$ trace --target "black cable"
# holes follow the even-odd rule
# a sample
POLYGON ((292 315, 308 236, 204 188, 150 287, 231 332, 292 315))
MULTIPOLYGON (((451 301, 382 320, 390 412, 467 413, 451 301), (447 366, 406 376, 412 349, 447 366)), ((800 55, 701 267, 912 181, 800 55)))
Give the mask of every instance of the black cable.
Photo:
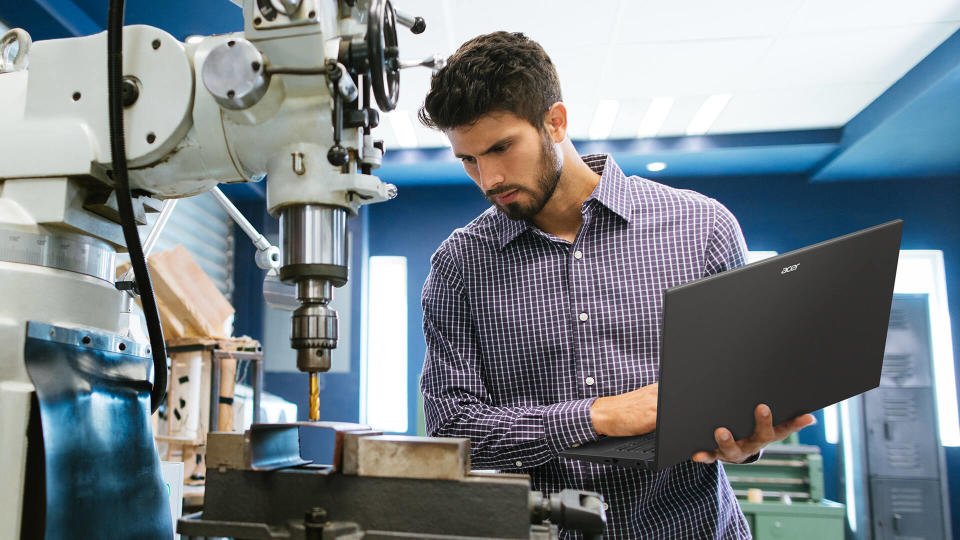
POLYGON ((158 310, 138 231, 134 217, 128 176, 124 137, 122 95, 122 37, 124 13, 124 0, 110 0, 107 32, 108 50, 108 79, 109 121, 113 179, 115 186, 121 225, 141 299, 152 350, 154 367, 154 382, 151 392, 151 412, 156 411, 165 396, 167 384, 166 352, 158 310))

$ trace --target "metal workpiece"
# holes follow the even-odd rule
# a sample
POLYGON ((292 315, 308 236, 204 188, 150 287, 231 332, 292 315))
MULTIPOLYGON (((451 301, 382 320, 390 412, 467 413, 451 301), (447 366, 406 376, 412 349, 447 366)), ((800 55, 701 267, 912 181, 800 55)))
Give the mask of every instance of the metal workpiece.
POLYGON ((347 434, 365 433, 370 434, 379 434, 366 425, 344 422, 320 422, 310 421, 279 424, 253 424, 245 436, 246 454, 248 458, 248 466, 244 468, 250 470, 272 471, 312 463, 302 457, 300 445, 300 429, 316 430, 328 430, 334 432, 333 464, 330 470, 341 470, 344 441, 347 434))
POLYGON ((390 435, 362 437, 358 439, 358 455, 357 472, 358 476, 460 480, 467 477, 470 469, 469 440, 462 438, 438 438, 390 435))
POLYGON ((266 93, 270 83, 270 76, 265 68, 266 60, 257 48, 247 40, 240 38, 234 38, 212 49, 203 64, 201 76, 204 85, 209 92, 222 107, 232 110, 241 110, 254 106, 266 93))
POLYGON ((27 264, 69 271, 97 278, 110 283, 114 283, 116 250, 107 243, 89 236, 64 232, 38 234, 11 229, 1 229, 0 234, 0 261, 27 264))
POLYGON ((303 204, 284 207, 280 213, 280 240, 283 254, 279 277, 284 281, 298 281, 302 278, 321 278, 329 280, 335 286, 341 286, 346 283, 348 258, 347 247, 347 212, 344 208, 322 205, 303 204))

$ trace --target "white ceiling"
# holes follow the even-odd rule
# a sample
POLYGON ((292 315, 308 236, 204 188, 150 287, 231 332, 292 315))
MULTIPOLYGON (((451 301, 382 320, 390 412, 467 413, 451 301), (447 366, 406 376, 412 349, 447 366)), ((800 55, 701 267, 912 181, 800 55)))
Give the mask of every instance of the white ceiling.
MULTIPOLYGON (((728 94, 732 96, 707 133, 714 134, 841 127, 960 27, 960 3, 956 0, 593 0, 394 0, 395 8, 427 19, 427 30, 418 37, 401 28, 400 49, 402 59, 452 54, 461 43, 477 35, 497 30, 521 31, 542 44, 559 70, 572 139, 586 139, 600 100, 617 100, 618 113, 607 138, 634 138, 653 97, 671 97, 675 101, 657 136, 681 136, 705 100, 711 95, 728 94)), ((412 145, 399 143, 392 125, 395 114, 408 115, 419 147, 444 146, 446 138, 420 125, 415 116, 429 87, 430 71, 422 67, 402 71, 399 110, 386 115, 378 132, 390 149, 412 145)))

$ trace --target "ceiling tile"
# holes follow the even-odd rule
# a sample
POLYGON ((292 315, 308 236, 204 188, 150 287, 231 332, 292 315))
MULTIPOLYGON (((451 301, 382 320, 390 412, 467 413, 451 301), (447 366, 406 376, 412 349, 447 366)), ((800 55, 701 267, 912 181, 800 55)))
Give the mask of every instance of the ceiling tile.
POLYGON ((649 0, 642 2, 628 2, 622 16, 626 23, 622 25, 615 41, 622 43, 661 41, 671 42, 771 36, 779 33, 798 9, 802 6, 804 0, 727 0, 720 2, 713 0, 649 0))
POLYGON ((884 82, 892 84, 957 29, 957 23, 938 23, 930 25, 915 25, 892 28, 862 30, 811 35, 794 35, 778 39, 754 72, 743 78, 740 88, 747 89, 789 88, 798 86, 884 82))
POLYGON ((806 0, 785 29, 785 34, 832 32, 840 30, 865 29, 914 24, 954 21, 960 21, 960 3, 955 0, 925 0, 914 2, 899 0, 806 0))
POLYGON ((609 69, 604 74, 602 84, 614 94, 623 97, 696 95, 722 93, 739 86, 743 76, 752 71, 773 43, 772 37, 747 39, 715 40, 672 43, 644 43, 619 46, 613 51, 609 69))

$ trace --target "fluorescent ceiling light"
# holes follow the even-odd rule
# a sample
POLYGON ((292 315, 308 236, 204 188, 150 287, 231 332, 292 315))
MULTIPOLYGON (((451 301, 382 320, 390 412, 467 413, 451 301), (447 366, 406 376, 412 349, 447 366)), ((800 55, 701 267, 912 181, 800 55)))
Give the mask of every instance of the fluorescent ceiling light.
POLYGON ((666 163, 662 162, 651 162, 646 165, 646 169, 651 172, 658 172, 663 170, 667 167, 666 163))
POLYGON ((659 97, 653 99, 644 116, 641 121, 637 136, 641 138, 646 137, 653 137, 657 135, 665 121, 674 103, 674 99, 669 97, 659 97))
POLYGON ((396 110, 387 114, 391 121, 391 125, 400 148, 413 148, 417 147, 417 139, 411 119, 408 112, 404 110, 396 110))
POLYGON ((719 94, 708 97, 701 106, 688 126, 686 132, 687 135, 702 135, 707 133, 726 106, 732 96, 729 94, 719 94))
POLYGON ((599 139, 606 139, 609 135, 613 127, 619 107, 619 101, 615 100, 602 100, 598 103, 589 132, 589 138, 594 140, 599 139))

